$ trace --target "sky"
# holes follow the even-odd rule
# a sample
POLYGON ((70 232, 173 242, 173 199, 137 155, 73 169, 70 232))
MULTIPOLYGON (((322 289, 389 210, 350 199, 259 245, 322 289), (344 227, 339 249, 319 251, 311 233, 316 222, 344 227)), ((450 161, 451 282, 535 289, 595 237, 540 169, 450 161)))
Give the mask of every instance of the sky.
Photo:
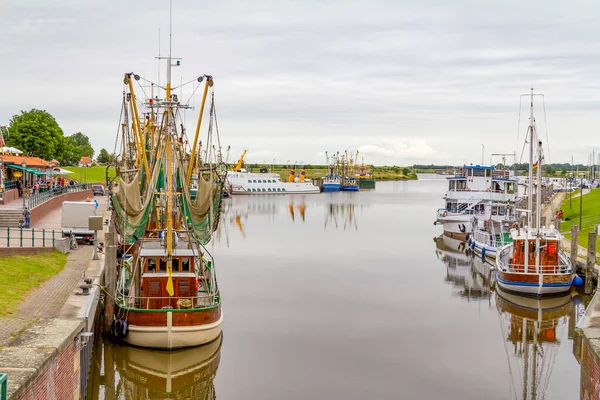
MULTIPOLYGON (((359 160, 376 165, 451 164, 482 163, 501 161, 494 153, 516 153, 519 161, 529 113, 527 102, 520 99, 532 87, 545 97, 536 97, 534 114, 546 149, 546 161, 587 163, 592 152, 600 149, 600 1, 502 0, 409 1, 223 0, 217 1, 173 0, 172 55, 182 58, 182 66, 174 70, 174 82, 188 81, 203 74, 212 75, 221 143, 231 147, 230 161, 247 148, 246 162, 325 163, 325 152, 359 151, 359 160)), ((169 4, 167 0, 90 1, 72 0, 0 0, 0 75, 3 79, 0 100, 0 125, 8 124, 12 115, 35 107, 52 113, 67 136, 79 131, 89 136, 97 153, 101 147, 113 152, 119 123, 124 72, 133 72, 156 83, 159 69, 155 56, 168 50, 169 4)), ((186 114, 188 132, 194 129, 200 89, 193 98, 196 109, 186 114)), ((186 99, 193 89, 193 84, 182 93, 186 99)))

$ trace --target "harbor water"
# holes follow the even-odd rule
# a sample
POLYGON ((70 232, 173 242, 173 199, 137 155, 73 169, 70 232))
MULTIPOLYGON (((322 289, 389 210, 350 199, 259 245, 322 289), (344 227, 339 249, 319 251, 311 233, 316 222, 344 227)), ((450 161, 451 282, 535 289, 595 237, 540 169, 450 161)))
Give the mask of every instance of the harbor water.
POLYGON ((519 399, 574 400, 580 398, 580 368, 573 354, 574 319, 578 309, 578 296, 571 295, 542 302, 499 293, 489 278, 490 264, 468 256, 461 245, 437 239, 443 229, 433 224, 436 210, 442 206, 446 182, 442 175, 421 175, 418 181, 377 182, 377 189, 355 193, 328 193, 300 196, 242 196, 225 199, 221 223, 214 242, 206 248, 215 256, 224 314, 223 337, 209 346, 173 352, 150 351, 97 340, 89 385, 91 399, 441 399, 519 399))

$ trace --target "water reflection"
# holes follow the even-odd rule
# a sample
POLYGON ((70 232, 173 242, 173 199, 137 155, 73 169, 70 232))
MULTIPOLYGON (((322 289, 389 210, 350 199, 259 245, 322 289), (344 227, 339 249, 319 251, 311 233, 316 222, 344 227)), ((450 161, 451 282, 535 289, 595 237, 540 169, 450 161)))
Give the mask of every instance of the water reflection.
MULTIPOLYGON (((325 226, 325 230, 329 227, 336 229, 342 228, 344 230, 351 229, 358 230, 358 227, 355 209, 356 209, 356 204, 352 203, 330 203, 326 205, 325 226)), ((362 205, 361 210, 362 212, 362 205)))
POLYGON ((564 336, 564 331, 569 325, 569 316, 573 307, 572 296, 568 294, 558 297, 540 299, 528 298, 503 291, 498 287, 496 291, 496 303, 499 314, 505 349, 510 376, 510 392, 511 398, 527 400, 545 399, 559 347, 564 336))
POLYGON ((555 393, 548 393, 548 388, 552 380, 552 372, 562 341, 575 338, 576 311, 581 309, 582 300, 575 291, 558 297, 538 298, 526 297, 501 290, 495 283, 492 271, 493 263, 476 255, 464 246, 463 242, 442 235, 434 239, 436 243, 436 255, 446 268, 445 281, 453 286, 452 294, 468 300, 488 300, 490 312, 496 312, 500 323, 503 351, 506 360, 509 377, 509 398, 523 400, 539 400, 549 398, 557 398, 555 393), (492 300, 496 307, 492 307, 492 300))
POLYGON ((174 351, 165 351, 144 349, 131 346, 122 346, 108 341, 101 341, 95 350, 95 360, 96 364, 92 366, 90 385, 91 399, 103 400, 122 399, 126 400, 149 399, 194 399, 211 400, 216 399, 215 387, 213 382, 219 365, 222 335, 217 340, 204 346, 174 351))
POLYGON ((241 197, 237 196, 224 202, 221 222, 218 226, 216 238, 221 244, 224 240, 229 248, 229 237, 231 229, 240 233, 242 238, 246 239, 248 226, 265 219, 271 222, 277 219, 287 220, 294 223, 299 222, 305 223, 310 214, 315 215, 314 211, 319 208, 324 208, 324 229, 343 230, 358 230, 358 223, 357 212, 362 213, 364 208, 369 206, 364 204, 357 204, 357 197, 345 197, 338 199, 343 202, 336 202, 335 199, 326 202, 312 201, 304 196, 255 196, 241 197))

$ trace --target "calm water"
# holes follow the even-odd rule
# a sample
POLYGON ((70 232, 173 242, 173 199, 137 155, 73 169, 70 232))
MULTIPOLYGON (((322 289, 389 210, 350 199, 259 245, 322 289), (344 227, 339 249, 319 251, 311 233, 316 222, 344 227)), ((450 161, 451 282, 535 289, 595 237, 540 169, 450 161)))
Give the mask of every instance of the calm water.
POLYGON ((579 399, 579 366, 572 353, 572 321, 576 309, 570 296, 545 302, 526 301, 491 291, 487 277, 489 266, 458 251, 455 243, 434 242, 442 227, 433 225, 435 210, 441 206, 445 182, 441 176, 425 176, 414 182, 378 182, 376 191, 298 196, 237 197, 225 200, 225 213, 214 246, 225 319, 223 339, 209 347, 168 353, 121 347, 104 342, 104 356, 97 358, 90 383, 95 389, 93 399, 217 398, 222 399, 535 399, 562 400, 579 399))

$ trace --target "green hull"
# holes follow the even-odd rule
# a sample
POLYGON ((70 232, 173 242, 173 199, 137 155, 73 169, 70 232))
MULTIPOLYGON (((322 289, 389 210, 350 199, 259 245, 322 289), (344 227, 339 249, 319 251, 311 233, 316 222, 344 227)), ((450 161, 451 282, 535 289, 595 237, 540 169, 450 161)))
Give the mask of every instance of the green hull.
POLYGON ((358 179, 360 189, 374 189, 376 184, 376 183, 375 179, 371 178, 360 178, 362 179, 358 179))

